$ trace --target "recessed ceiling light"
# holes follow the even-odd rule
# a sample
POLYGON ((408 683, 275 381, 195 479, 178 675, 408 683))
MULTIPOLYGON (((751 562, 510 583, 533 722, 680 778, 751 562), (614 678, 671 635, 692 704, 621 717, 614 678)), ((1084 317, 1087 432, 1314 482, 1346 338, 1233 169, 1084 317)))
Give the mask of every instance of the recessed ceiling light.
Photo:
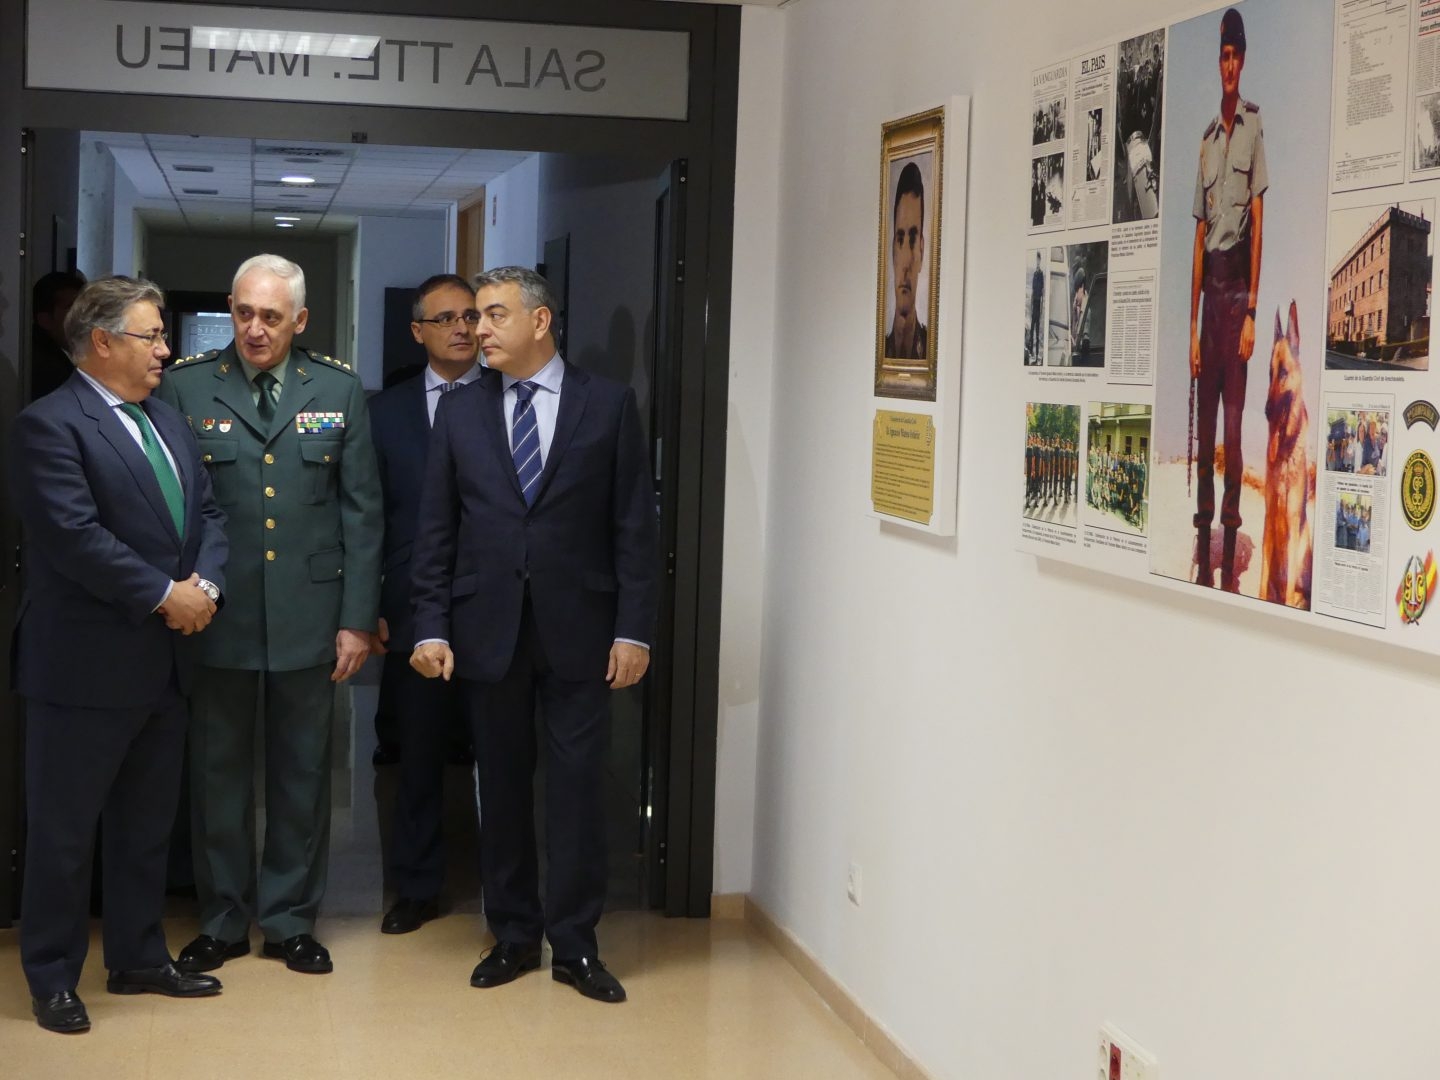
POLYGON ((281 183, 299 185, 308 185, 316 182, 314 177, 296 174, 292 174, 281 177, 281 183))
POLYGON ((291 222, 276 221, 276 228, 294 228, 295 224, 291 222))
POLYGON ((302 220, 299 216, 291 215, 275 215, 275 220, 278 222, 298 222, 302 220))

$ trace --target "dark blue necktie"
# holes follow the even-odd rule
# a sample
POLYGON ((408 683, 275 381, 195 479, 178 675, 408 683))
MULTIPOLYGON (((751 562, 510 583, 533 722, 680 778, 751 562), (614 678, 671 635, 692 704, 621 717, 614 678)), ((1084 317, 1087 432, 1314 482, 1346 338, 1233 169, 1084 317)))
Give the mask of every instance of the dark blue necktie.
POLYGON ((542 468, 540 439, 532 399, 539 385, 526 381, 515 383, 516 400, 513 413, 512 436, 512 457, 523 496, 528 507, 533 504, 542 468))

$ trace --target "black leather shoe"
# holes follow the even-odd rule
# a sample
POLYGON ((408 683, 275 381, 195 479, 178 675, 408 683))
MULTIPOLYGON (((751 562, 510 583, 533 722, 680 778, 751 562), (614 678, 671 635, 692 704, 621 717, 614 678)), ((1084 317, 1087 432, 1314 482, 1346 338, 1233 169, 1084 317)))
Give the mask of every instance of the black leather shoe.
POLYGON ((63 991, 44 998, 32 997, 32 1010, 40 1027, 47 1030, 62 1033, 79 1033, 89 1031, 91 1024, 85 1006, 77 994, 71 991, 63 991))
POLYGON ((227 943, 209 935, 201 934, 182 949, 175 963, 176 968, 185 973, 196 974, 218 969, 228 960, 249 954, 251 947, 248 938, 234 943, 227 943))
POLYGON ((380 741, 372 753, 372 766, 377 767, 391 766, 399 763, 401 759, 401 750, 398 742, 386 741, 380 741))
POLYGON ((541 961, 541 951, 538 945, 523 945, 501 942, 485 953, 473 972, 470 982, 473 987, 488 988, 509 983, 525 972, 537 970, 541 961))
POLYGON ((625 1001, 627 996, 622 984, 608 971, 603 963, 594 957, 584 957, 566 961, 552 960, 552 980, 574 986, 581 995, 604 1003, 617 1003, 625 1001))
POLYGON ((413 932, 426 922, 438 917, 438 901, 434 898, 424 900, 401 898, 384 916, 381 927, 382 932, 388 934, 403 934, 413 932))
POLYGON ((333 971, 333 963, 327 950, 311 934, 300 934, 289 938, 280 943, 266 942, 263 947, 263 956, 285 960, 287 968, 296 972, 316 974, 325 974, 333 971))
POLYGON ((172 962, 159 967, 110 972, 106 988, 110 993, 121 994, 158 993, 166 996, 183 998, 209 996, 220 993, 222 986, 221 981, 212 976, 182 972, 172 962))

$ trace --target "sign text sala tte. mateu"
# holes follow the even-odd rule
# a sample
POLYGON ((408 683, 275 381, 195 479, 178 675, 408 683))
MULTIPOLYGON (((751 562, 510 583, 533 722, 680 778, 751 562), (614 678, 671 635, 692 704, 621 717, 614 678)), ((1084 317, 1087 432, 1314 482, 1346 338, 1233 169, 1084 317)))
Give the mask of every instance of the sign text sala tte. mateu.
POLYGON ((26 84, 32 88, 327 102, 492 111, 676 119, 687 116, 689 35, 681 32, 238 8, 115 0, 29 0, 26 84))

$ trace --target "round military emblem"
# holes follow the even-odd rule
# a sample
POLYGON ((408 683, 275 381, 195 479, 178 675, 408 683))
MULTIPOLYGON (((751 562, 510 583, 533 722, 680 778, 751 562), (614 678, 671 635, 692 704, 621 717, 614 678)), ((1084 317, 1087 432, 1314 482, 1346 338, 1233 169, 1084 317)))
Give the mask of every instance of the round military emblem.
POLYGON ((1417 450, 1407 458, 1403 472, 1401 499, 1406 520, 1412 529, 1423 530, 1429 523, 1435 510, 1436 478, 1434 466, 1429 456, 1423 451, 1417 450))
POLYGON ((1437 571, 1433 552, 1429 552, 1423 561, 1417 556, 1412 555, 1407 562, 1396 596, 1397 608, 1403 624, 1417 624, 1434 593, 1437 571))

